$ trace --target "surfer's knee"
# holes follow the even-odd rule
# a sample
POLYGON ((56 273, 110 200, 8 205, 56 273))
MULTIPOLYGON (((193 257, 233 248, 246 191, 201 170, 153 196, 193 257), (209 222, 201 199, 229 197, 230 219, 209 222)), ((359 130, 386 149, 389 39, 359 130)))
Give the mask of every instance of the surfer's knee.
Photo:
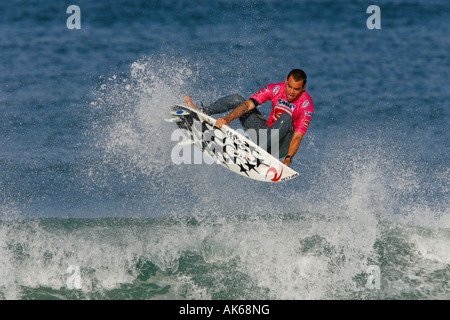
POLYGON ((278 130, 280 139, 281 138, 285 136, 285 135, 293 129, 293 121, 291 115, 287 113, 283 113, 279 118, 272 127, 272 130, 278 130))
POLYGON ((292 118, 290 114, 286 113, 283 113, 276 122, 273 127, 280 128, 290 128, 293 124, 292 118))
POLYGON ((205 113, 209 115, 214 114, 218 114, 222 113, 227 112, 235 108, 245 101, 243 97, 238 94, 235 94, 227 96, 221 98, 213 103, 205 107, 204 106, 205 113))
POLYGON ((246 100, 245 98, 238 94, 233 94, 227 97, 231 100, 229 101, 234 103, 232 104, 237 104, 239 105, 245 102, 246 102, 246 100))

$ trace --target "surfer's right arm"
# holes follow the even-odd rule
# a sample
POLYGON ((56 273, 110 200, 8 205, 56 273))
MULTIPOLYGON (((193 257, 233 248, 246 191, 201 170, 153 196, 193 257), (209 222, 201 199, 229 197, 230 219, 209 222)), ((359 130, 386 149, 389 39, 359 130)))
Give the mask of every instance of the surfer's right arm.
POLYGON ((250 99, 248 100, 237 107, 227 116, 224 118, 218 118, 216 122, 216 127, 220 128, 224 125, 229 125, 229 123, 235 119, 240 117, 249 111, 255 108, 256 106, 254 102, 250 99))

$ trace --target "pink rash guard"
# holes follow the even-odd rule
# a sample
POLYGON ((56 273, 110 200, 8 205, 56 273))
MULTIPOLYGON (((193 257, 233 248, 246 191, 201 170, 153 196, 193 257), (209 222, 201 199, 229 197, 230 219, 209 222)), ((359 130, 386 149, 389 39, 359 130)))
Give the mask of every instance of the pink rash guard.
POLYGON ((312 99, 309 94, 305 91, 292 103, 288 102, 286 98, 286 84, 283 82, 280 83, 272 84, 267 85, 250 98, 261 104, 271 99, 272 105, 272 110, 267 124, 270 128, 274 124, 283 113, 288 113, 292 116, 294 128, 295 131, 305 134, 309 126, 314 111, 314 107, 312 99))

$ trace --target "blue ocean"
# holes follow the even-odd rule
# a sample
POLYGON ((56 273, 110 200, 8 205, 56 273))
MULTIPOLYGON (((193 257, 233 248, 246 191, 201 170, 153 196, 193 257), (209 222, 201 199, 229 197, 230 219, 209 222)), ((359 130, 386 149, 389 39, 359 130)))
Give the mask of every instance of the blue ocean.
MULTIPOLYGON (((450 199, 449 194, 450 4, 448 0, 333 1, 231 0, 204 1, 168 0, 65 1, 13 0, 0 3, 0 299, 9 300, 386 300, 446 300, 450 298, 450 199), (248 98, 268 83, 283 82, 291 69, 302 68, 308 75, 307 90, 314 102, 316 112, 291 166, 301 174, 295 179, 279 183, 261 183, 238 175, 217 164, 174 164, 170 157, 176 143, 171 136, 177 125, 164 121, 171 106, 189 95, 195 104, 208 104, 234 92, 248 98), (367 10, 373 5, 380 10, 367 10)), ((272 105, 264 104, 258 108, 267 117, 272 105)), ((238 119, 230 125, 238 130, 238 119)))

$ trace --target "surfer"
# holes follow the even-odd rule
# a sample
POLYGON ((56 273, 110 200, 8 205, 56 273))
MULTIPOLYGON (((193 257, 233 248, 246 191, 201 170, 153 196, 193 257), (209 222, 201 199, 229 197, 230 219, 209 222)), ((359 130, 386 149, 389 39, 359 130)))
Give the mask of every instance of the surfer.
MULTIPOLYGON (((310 123, 314 110, 312 99, 306 91, 306 87, 307 77, 304 71, 300 69, 293 69, 288 75, 284 82, 270 84, 266 86, 246 100, 242 96, 235 94, 228 96, 222 98, 210 105, 205 107, 202 106, 201 111, 209 115, 223 113, 233 109, 225 118, 218 118, 215 125, 220 128, 224 125, 229 125, 234 119, 239 118, 244 130, 256 133, 256 141, 259 146, 263 147, 269 152, 273 154, 277 150, 270 150, 273 144, 271 138, 273 135, 273 130, 278 130, 279 144, 279 158, 284 157, 283 163, 288 166, 291 164, 293 156, 297 153, 304 135, 305 135, 310 123), (260 111, 255 108, 269 100, 272 102, 272 109, 268 120, 265 120, 260 111), (262 129, 266 129, 267 135, 260 136, 262 129)), ((189 96, 185 96, 185 101, 188 106, 197 109, 191 100, 189 96)))

